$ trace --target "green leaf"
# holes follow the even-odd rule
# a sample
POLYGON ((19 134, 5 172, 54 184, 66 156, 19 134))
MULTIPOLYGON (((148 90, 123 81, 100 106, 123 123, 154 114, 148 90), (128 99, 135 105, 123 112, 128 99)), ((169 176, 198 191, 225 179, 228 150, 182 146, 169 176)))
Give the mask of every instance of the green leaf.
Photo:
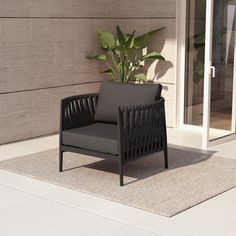
POLYGON ((113 34, 109 32, 103 31, 99 29, 97 31, 97 37, 103 49, 104 48, 112 48, 115 44, 115 39, 113 34))
POLYGON ((204 64, 203 63, 199 61, 196 66, 196 69, 195 73, 196 73, 201 77, 203 77, 204 73, 204 64))
POLYGON ((134 40, 134 44, 136 48, 145 48, 149 45, 152 38, 156 33, 164 29, 166 27, 161 27, 161 28, 151 31, 141 36, 135 38, 134 40))
POLYGON ((126 38, 122 31, 121 30, 119 26, 116 27, 117 37, 120 45, 123 46, 126 44, 126 38))
POLYGON ((95 59, 101 61, 106 61, 107 60, 107 56, 103 54, 99 55, 91 56, 87 56, 87 59, 95 59))
POLYGON ((130 59, 131 60, 133 60, 134 56, 138 53, 137 49, 132 46, 130 48, 126 48, 126 53, 130 59))
POLYGON ((163 60, 165 61, 165 58, 157 52, 154 51, 154 52, 149 53, 144 56, 143 56, 142 60, 150 59, 163 60))
POLYGON ((153 36, 158 32, 166 28, 166 26, 164 26, 162 27, 157 29, 149 32, 146 34, 150 34, 148 35, 153 36))
POLYGON ((113 74, 113 71, 111 69, 107 69, 107 70, 100 72, 101 73, 109 74, 113 74))
POLYGON ((197 49, 202 47, 206 45, 205 44, 204 42, 200 43, 194 43, 194 48, 197 49))
POLYGON ((135 77, 136 79, 144 82, 147 82, 147 78, 145 74, 141 73, 140 74, 136 74, 135 77))
POLYGON ((113 48, 113 52, 118 53, 120 53, 121 50, 122 52, 123 48, 123 47, 119 45, 114 47, 113 48))
POLYGON ((128 37, 128 39, 126 43, 126 48, 132 48, 134 43, 134 41, 133 43, 134 39, 135 29, 131 35, 127 35, 128 37))
POLYGON ((158 32, 165 27, 155 30, 151 31, 141 36, 137 37, 135 35, 135 30, 130 34, 125 34, 118 25, 116 28, 116 34, 112 34, 111 32, 104 31, 100 29, 97 30, 97 37, 99 42, 101 46, 104 51, 100 55, 90 56, 86 57, 89 59, 95 59, 106 63, 108 69, 100 73, 111 74, 116 80, 123 83, 127 82, 131 79, 136 79, 140 81, 147 82, 146 74, 139 74, 138 69, 143 66, 145 60, 154 59, 165 60, 163 56, 156 52, 149 53, 143 56, 143 48, 147 47, 151 41, 152 37, 158 32), (137 75, 134 77, 135 73, 137 75), (109 62, 107 61, 109 58, 109 62))
POLYGON ((135 38, 134 41, 134 46, 137 48, 145 48, 149 45, 150 41, 150 36, 146 35, 144 36, 135 38))

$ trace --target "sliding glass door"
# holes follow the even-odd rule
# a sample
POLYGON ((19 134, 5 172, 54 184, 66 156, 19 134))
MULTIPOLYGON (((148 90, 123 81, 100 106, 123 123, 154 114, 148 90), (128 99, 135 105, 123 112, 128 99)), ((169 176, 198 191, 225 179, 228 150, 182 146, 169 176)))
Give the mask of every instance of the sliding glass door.
POLYGON ((185 97, 184 122, 185 124, 198 126, 203 128, 203 147, 208 147, 212 141, 218 140, 224 137, 235 133, 235 85, 236 65, 236 35, 235 31, 236 27, 236 1, 224 0, 189 0, 187 7, 187 37, 186 60, 185 97))

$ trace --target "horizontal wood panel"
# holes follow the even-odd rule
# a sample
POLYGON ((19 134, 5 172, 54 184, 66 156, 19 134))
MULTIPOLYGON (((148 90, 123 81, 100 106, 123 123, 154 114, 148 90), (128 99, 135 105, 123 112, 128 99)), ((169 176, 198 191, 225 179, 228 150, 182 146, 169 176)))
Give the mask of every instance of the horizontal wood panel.
POLYGON ((121 18, 123 17, 132 18, 143 17, 141 18, 175 17, 176 13, 176 0, 130 0, 0 0, 0 16, 5 17, 93 17, 97 18, 101 17, 105 18, 114 17, 121 18))
POLYGON ((0 126, 1 131, 0 134, 0 143, 5 143, 29 138, 53 133, 58 132, 59 126, 59 116, 60 100, 65 97, 80 94, 86 93, 97 92, 100 86, 100 83, 90 83, 92 84, 81 85, 47 89, 32 91, 22 92, 3 94, 0 95, 0 126))

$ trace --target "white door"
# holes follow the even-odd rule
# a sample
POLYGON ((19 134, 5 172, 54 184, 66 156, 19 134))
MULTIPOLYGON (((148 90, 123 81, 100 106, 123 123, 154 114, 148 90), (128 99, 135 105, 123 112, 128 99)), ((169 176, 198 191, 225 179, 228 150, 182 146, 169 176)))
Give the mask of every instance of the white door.
POLYGON ((236 27, 236 2, 231 0, 206 0, 205 38, 204 80, 203 107, 203 118, 202 122, 203 126, 202 143, 203 148, 235 138, 235 107, 236 105, 235 100, 236 82, 235 84, 236 66, 236 35, 235 31, 236 27))

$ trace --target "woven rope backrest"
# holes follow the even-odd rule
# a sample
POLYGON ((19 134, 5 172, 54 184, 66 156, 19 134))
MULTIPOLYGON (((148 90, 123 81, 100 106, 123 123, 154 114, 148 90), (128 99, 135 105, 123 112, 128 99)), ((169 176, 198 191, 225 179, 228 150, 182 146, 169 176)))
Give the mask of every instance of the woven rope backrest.
POLYGON ((121 108, 123 127, 122 126, 123 144, 123 149, 125 159, 133 159, 140 156, 158 151, 163 149, 163 129, 166 129, 165 124, 164 101, 162 97, 158 102, 152 105, 132 107, 133 108, 121 108))
POLYGON ((67 129, 71 129, 77 127, 84 126, 88 124, 91 124, 94 120, 95 107, 98 99, 98 94, 87 94, 85 95, 80 95, 67 98, 63 100, 64 112, 64 114, 62 114, 64 118, 64 128, 67 129))

